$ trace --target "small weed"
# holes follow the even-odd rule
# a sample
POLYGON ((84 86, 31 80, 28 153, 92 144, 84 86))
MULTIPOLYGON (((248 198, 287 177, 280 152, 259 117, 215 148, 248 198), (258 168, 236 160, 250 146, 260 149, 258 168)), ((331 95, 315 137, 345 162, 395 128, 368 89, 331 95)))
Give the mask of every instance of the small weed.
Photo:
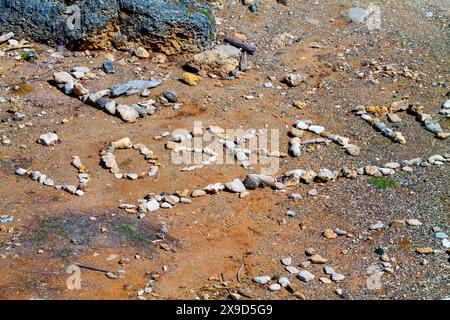
POLYGON ((141 243, 146 242, 145 235, 140 231, 130 225, 125 223, 122 223, 117 226, 119 232, 123 234, 128 240, 134 243, 141 243))
POLYGON ((377 187, 383 190, 394 187, 398 186, 398 181, 391 179, 379 177, 374 177, 369 180, 368 183, 377 187))

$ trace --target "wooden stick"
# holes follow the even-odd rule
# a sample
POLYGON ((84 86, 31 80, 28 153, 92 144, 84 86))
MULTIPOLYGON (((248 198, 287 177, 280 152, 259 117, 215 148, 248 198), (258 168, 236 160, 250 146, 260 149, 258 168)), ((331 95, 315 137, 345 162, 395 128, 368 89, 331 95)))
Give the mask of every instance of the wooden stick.
POLYGON ((243 51, 240 58, 239 69, 240 71, 244 71, 248 70, 248 56, 246 51, 243 51))
POLYGON ((240 48, 245 51, 249 53, 253 53, 256 51, 256 47, 248 43, 243 42, 233 37, 229 36, 225 36, 224 39, 224 41, 235 47, 240 48))
POLYGON ((103 272, 105 273, 112 272, 112 271, 100 268, 99 268, 92 266, 81 264, 77 264, 78 267, 85 269, 96 271, 103 272))

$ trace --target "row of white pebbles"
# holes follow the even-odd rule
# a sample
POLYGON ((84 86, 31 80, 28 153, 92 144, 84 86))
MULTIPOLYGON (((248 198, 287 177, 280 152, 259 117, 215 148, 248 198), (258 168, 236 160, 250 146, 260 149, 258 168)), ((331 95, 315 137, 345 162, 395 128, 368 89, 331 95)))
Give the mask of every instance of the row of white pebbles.
POLYGON ((89 181, 90 181, 90 177, 86 168, 81 164, 81 159, 77 156, 73 156, 71 164, 78 170, 78 175, 79 183, 77 187, 73 185, 64 183, 65 184, 60 184, 56 183, 54 179, 39 171, 35 171, 29 170, 23 168, 19 168, 14 172, 18 175, 23 176, 29 176, 33 180, 38 182, 43 185, 54 188, 58 190, 63 190, 71 194, 80 196, 84 195, 86 189, 89 181))

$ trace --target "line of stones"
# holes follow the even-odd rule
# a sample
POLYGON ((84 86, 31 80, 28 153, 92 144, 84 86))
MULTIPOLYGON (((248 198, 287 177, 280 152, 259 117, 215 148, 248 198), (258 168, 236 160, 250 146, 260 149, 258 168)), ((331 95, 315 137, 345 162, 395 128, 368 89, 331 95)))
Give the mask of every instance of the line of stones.
MULTIPOLYGON (((145 212, 152 212, 161 208, 166 209, 172 208, 175 204, 180 203, 188 204, 193 202, 187 197, 196 198, 201 197, 208 194, 215 195, 224 190, 233 193, 239 194, 239 198, 245 198, 250 194, 248 190, 269 187, 275 190, 284 191, 286 187, 298 185, 302 183, 306 184, 319 183, 326 183, 335 181, 339 178, 355 179, 362 175, 377 177, 394 175, 399 169, 405 172, 413 172, 413 166, 427 167, 433 165, 442 165, 450 161, 450 154, 441 155, 437 154, 429 157, 425 160, 418 158, 396 162, 390 162, 381 167, 373 165, 367 165, 354 170, 344 167, 338 170, 332 170, 325 168, 321 168, 317 173, 313 170, 296 169, 286 172, 279 178, 261 174, 248 174, 243 181, 236 179, 225 184, 219 182, 208 185, 202 189, 196 189, 191 192, 189 190, 177 191, 175 193, 167 192, 163 192, 157 195, 153 194, 149 194, 142 199, 138 200, 139 204, 137 209, 140 214, 139 218, 145 217, 145 212)), ((131 204, 121 204, 119 207, 132 213, 136 213, 136 206, 131 204)))
MULTIPOLYGON (((406 140, 401 132, 396 132, 389 127, 377 117, 373 117, 367 113, 382 111, 381 112, 393 114, 394 113, 404 111, 414 116, 416 120, 422 124, 426 130, 434 134, 437 139, 447 139, 450 133, 446 132, 441 128, 440 124, 433 120, 431 115, 424 112, 424 107, 419 105, 410 105, 407 100, 401 100, 403 101, 394 102, 389 109, 381 107, 373 107, 357 106, 351 110, 368 123, 376 130, 380 132, 384 136, 390 139, 391 141, 403 144, 406 143, 406 140)), ((441 111, 450 109, 450 102, 446 102, 442 107, 440 113, 445 115, 447 111, 441 111)))
POLYGON ((87 170, 85 166, 83 166, 79 157, 80 156, 73 156, 71 164, 78 170, 78 176, 79 182, 78 186, 76 186, 64 183, 65 184, 59 184, 55 183, 55 180, 49 177, 45 174, 39 171, 35 171, 29 170, 23 168, 19 168, 14 172, 18 175, 23 176, 29 176, 32 180, 36 181, 45 186, 52 187, 56 189, 65 191, 70 194, 79 196, 83 196, 86 190, 90 177, 87 170))
POLYGON ((289 133, 292 137, 289 142, 289 148, 288 153, 293 157, 301 157, 301 145, 317 144, 324 143, 328 145, 329 143, 333 142, 343 147, 349 155, 357 156, 360 152, 360 148, 355 145, 350 143, 350 139, 336 134, 333 134, 327 131, 324 126, 316 125, 312 124, 311 120, 298 120, 294 124, 289 133), (320 138, 308 139, 303 141, 299 138, 303 137, 306 131, 322 136, 320 138))
MULTIPOLYGON (((91 94, 88 89, 84 88, 82 84, 78 80, 88 75, 90 71, 88 67, 76 67, 72 69, 71 73, 64 72, 56 72, 53 76, 58 88, 67 95, 75 96, 88 105, 95 107, 111 115, 119 116, 123 121, 132 123, 137 121, 138 117, 142 118, 148 115, 153 115, 156 111, 155 100, 150 100, 143 102, 139 102, 130 106, 123 104, 121 104, 112 99, 106 99, 105 96, 115 96, 113 90, 115 89, 105 89, 91 94)), ((152 81, 141 81, 145 83, 150 87, 159 85, 160 82, 152 81)), ((138 82, 139 80, 128 82, 130 90, 133 86, 133 84, 138 82)), ((126 86, 126 84, 121 86, 126 86)))
MULTIPOLYGON (((241 148, 239 146, 256 137, 258 133, 256 129, 252 129, 247 133, 239 137, 232 141, 226 134, 224 129, 218 126, 209 126, 207 130, 211 137, 216 137, 222 146, 224 151, 233 156, 243 167, 247 169, 251 168, 250 165, 249 155, 253 153, 257 154, 261 156, 282 158, 287 157, 287 153, 281 153, 278 151, 270 152, 263 148, 252 150, 248 148, 241 148)), ((191 133, 185 134, 174 134, 169 142, 165 143, 165 148, 172 151, 174 153, 193 153, 199 155, 204 155, 208 158, 202 160, 200 163, 185 167, 181 169, 182 172, 191 171, 198 169, 216 162, 218 154, 213 150, 207 147, 201 148, 190 147, 183 145, 183 142, 191 141, 193 137, 202 137, 204 133, 202 127, 194 127, 191 133)))

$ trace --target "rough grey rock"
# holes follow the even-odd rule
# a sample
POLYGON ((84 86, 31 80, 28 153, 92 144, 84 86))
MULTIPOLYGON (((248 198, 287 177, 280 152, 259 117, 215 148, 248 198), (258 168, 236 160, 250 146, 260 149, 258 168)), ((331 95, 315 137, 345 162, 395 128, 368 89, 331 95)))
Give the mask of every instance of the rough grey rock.
POLYGON ((126 95, 130 95, 141 92, 146 89, 153 88, 154 88, 161 84, 161 82, 159 81, 136 80, 132 80, 127 83, 111 88, 111 97, 117 97, 126 94, 126 95))
POLYGON ((124 121, 132 123, 132 122, 136 122, 137 118, 139 117, 139 113, 132 108, 132 107, 125 105, 118 105, 116 109, 119 114, 124 121))
POLYGON ((227 190, 234 193, 240 193, 245 191, 246 189, 244 185, 241 180, 237 179, 225 184, 225 186, 226 190, 227 190))
POLYGON ((276 182, 276 178, 273 177, 260 174, 251 174, 247 175, 244 181, 244 184, 247 189, 253 190, 257 188, 257 187, 261 187, 263 188, 267 186, 272 187, 276 182))
POLYGON ((115 47, 119 49, 129 49, 139 44, 169 54, 175 54, 184 51, 196 52, 208 46, 213 39, 213 34, 215 27, 215 20, 208 6, 202 1, 179 0, 175 1, 155 0, 82 0, 75 1, 51 0, 0 0, 0 33, 12 31, 18 36, 39 42, 44 42, 53 45, 65 45, 69 48, 84 49, 95 49, 115 47))

